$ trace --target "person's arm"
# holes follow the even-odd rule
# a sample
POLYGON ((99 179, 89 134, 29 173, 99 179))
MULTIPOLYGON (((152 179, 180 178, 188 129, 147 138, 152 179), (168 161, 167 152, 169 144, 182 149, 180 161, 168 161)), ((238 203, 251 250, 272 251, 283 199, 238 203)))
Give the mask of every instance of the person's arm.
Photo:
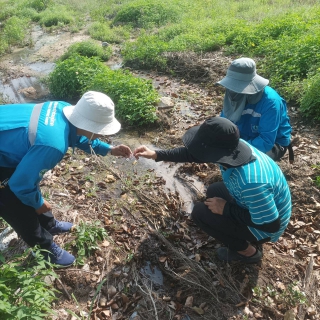
MULTIPOLYGON (((107 153, 111 151, 112 147, 112 146, 107 143, 102 141, 98 139, 96 139, 91 142, 91 146, 95 153, 100 155, 103 156, 107 155, 107 153)), ((87 137, 83 136, 78 136, 78 138, 75 146, 85 152, 89 154, 91 154, 91 149, 89 144, 89 140, 87 137)))
POLYGON ((175 148, 166 150, 157 150, 155 151, 157 155, 155 161, 162 161, 181 162, 189 162, 202 163, 202 162, 191 155, 186 147, 177 147, 179 148, 175 148))
POLYGON ((112 146, 107 143, 102 141, 98 139, 93 140, 91 143, 91 148, 90 147, 89 143, 89 139, 84 136, 79 136, 78 141, 77 139, 76 147, 80 149, 89 154, 91 154, 91 149, 92 148, 96 154, 98 154, 102 156, 105 156, 110 152, 111 155, 116 156, 131 157, 132 153, 129 147, 124 145, 112 146))
POLYGON ((259 135, 253 139, 247 140, 248 142, 259 150, 265 153, 271 150, 275 143, 280 122, 280 113, 281 107, 280 109, 281 100, 275 100, 267 100, 263 101, 263 105, 262 110, 264 110, 261 115, 258 127, 258 131, 259 135))
POLYGON ((43 198, 38 185, 42 178, 45 172, 51 169, 63 158, 63 154, 55 148, 43 146, 33 146, 23 158, 17 167, 15 171, 9 180, 9 186, 11 190, 23 204, 33 207, 36 211, 40 208, 39 214, 49 211, 51 207, 43 198))

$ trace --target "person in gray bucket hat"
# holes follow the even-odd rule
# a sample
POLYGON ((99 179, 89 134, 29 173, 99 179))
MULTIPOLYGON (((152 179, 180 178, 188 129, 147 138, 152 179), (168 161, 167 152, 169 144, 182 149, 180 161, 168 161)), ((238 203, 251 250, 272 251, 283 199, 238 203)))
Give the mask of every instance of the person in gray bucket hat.
POLYGON ((220 260, 227 261, 239 261, 245 263, 258 263, 262 258, 262 244, 268 241, 276 242, 283 233, 289 222, 291 214, 291 199, 289 187, 283 174, 278 165, 268 156, 240 138, 240 134, 237 126, 227 119, 220 117, 213 117, 203 122, 200 126, 196 126, 189 129, 182 138, 185 146, 166 150, 152 150, 145 146, 141 146, 135 149, 133 153, 136 158, 142 157, 159 161, 186 162, 206 163, 211 162, 219 165, 223 181, 211 184, 207 189, 205 201, 194 204, 191 216, 196 225, 209 235, 225 244, 217 250, 217 255, 220 260))
POLYGON ((263 152, 269 155, 273 160, 278 161, 283 157, 287 150, 289 150, 289 159, 291 163, 294 161, 293 151, 290 143, 292 130, 287 113, 287 108, 285 100, 273 89, 268 85, 270 81, 257 74, 254 60, 247 58, 240 58, 233 61, 229 67, 226 76, 216 83, 226 88, 221 116, 228 119, 237 125, 240 131, 241 138, 245 140, 263 152))

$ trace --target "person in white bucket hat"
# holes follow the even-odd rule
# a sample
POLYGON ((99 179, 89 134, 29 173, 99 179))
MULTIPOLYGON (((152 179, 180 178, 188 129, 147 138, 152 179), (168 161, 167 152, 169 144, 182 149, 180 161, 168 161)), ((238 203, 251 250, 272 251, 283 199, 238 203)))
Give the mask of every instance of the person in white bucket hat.
POLYGON ((294 161, 292 148, 290 143, 292 130, 287 113, 287 108, 285 100, 273 89, 269 85, 269 80, 262 77, 257 74, 255 61, 245 57, 234 60, 228 68, 226 76, 216 83, 225 87, 226 89, 221 116, 228 119, 238 126, 242 138, 261 151, 270 156, 273 160, 278 161, 283 157, 287 150, 289 150, 289 159, 291 163, 294 161))
POLYGON ((0 105, 0 215, 22 238, 31 247, 37 245, 46 250, 45 257, 53 263, 61 267, 68 267, 76 260, 74 256, 61 248, 53 241, 53 235, 69 232, 72 226, 71 222, 58 221, 53 217, 51 204, 44 199, 39 188, 39 184, 45 172, 56 166, 63 158, 69 147, 74 148, 76 147, 88 153, 93 151, 97 154, 104 156, 109 153, 114 156, 130 157, 132 153, 129 147, 124 145, 112 146, 98 139, 99 136, 116 134, 120 129, 121 125, 114 116, 114 104, 108 96, 100 92, 90 91, 84 94, 75 106, 63 101, 49 101, 42 103, 0 105))

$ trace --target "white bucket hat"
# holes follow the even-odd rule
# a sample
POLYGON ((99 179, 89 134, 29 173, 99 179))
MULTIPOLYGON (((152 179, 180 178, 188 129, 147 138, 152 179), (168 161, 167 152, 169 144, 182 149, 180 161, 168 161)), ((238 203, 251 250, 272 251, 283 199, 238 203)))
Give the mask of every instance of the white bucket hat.
POLYGON ((256 72, 256 65, 253 59, 247 58, 240 58, 233 61, 229 67, 227 73, 225 77, 217 83, 223 86, 228 89, 237 93, 248 94, 254 94, 259 92, 263 90, 265 86, 267 86, 270 81, 260 76, 256 72))
POLYGON ((120 129, 121 125, 114 116, 114 104, 112 100, 106 95, 100 92, 88 91, 80 99, 75 106, 68 106, 63 109, 64 114, 69 121, 76 127, 96 134, 109 135, 117 133, 120 129))

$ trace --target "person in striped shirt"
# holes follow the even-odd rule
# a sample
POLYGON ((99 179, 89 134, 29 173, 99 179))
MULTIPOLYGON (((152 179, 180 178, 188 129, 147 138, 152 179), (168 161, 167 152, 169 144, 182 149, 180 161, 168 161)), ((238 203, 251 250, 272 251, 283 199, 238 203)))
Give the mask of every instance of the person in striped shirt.
POLYGON ((261 244, 269 241, 276 242, 283 233, 287 226, 291 215, 291 197, 289 187, 283 174, 278 165, 268 156, 240 138, 238 127, 229 120, 221 117, 213 117, 206 120, 202 125, 193 127, 186 132, 182 139, 185 146, 166 150, 152 150, 144 146, 138 147, 133 153, 136 158, 142 157, 159 161, 186 162, 194 162, 199 163, 210 162, 219 164, 223 181, 214 183, 208 187, 206 200, 195 204, 191 214, 193 221, 206 233, 224 243, 225 246, 218 248, 217 255, 220 260, 227 261, 240 261, 246 263, 258 263, 262 258, 261 244))

